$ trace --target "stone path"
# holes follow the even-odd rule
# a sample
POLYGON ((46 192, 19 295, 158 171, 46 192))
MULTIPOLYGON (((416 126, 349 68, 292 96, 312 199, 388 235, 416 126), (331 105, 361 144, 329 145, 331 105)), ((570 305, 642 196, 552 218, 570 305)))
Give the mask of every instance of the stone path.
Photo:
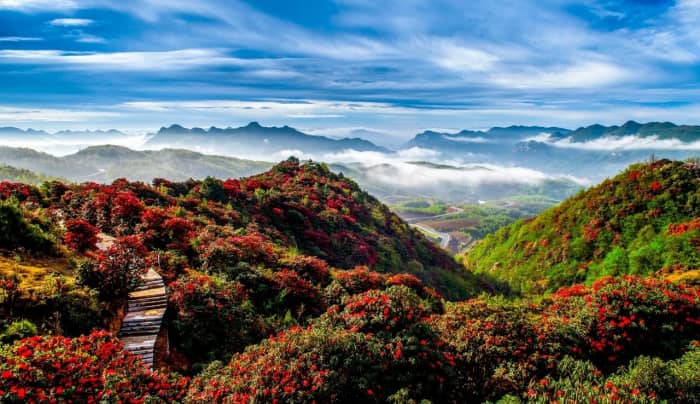
POLYGON ((127 313, 123 320, 118 336, 126 350, 142 356, 145 364, 153 368, 156 340, 160 331, 167 306, 167 297, 164 283, 160 275, 151 268, 144 277, 144 283, 135 290, 129 294, 127 313))

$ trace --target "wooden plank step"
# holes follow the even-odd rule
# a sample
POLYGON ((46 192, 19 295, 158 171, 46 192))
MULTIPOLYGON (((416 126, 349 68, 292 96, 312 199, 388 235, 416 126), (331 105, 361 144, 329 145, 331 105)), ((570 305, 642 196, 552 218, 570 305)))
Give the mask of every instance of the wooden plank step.
POLYGON ((167 308, 167 297, 165 285, 159 274, 151 268, 142 278, 144 282, 129 294, 127 312, 122 321, 122 325, 118 335, 126 350, 141 356, 144 364, 149 367, 153 367, 154 359, 156 355, 155 344, 162 327, 163 317, 167 308))

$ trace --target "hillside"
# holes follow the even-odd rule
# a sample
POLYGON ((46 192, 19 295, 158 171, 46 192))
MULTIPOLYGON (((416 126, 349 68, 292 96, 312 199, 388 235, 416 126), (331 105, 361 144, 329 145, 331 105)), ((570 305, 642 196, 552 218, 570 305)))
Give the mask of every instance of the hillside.
POLYGON ((136 181, 151 181, 155 172, 174 181, 182 181, 191 178, 200 179, 210 176, 225 178, 244 176, 262 172, 273 164, 264 162, 227 157, 205 155, 194 151, 168 149, 153 151, 138 151, 119 146, 102 145, 104 146, 92 146, 70 155, 59 157, 29 149, 5 147, 0 147, 0 163, 27 170, 59 177, 78 182, 89 181, 107 183, 119 178, 125 178, 136 181))
POLYGON ((37 185, 47 181, 57 180, 58 178, 36 173, 32 171, 24 169, 18 169, 11 166, 4 165, 0 165, 0 181, 19 182, 33 185, 37 185))
POLYGON ((684 277, 697 277, 700 266, 700 255, 697 242, 700 231, 700 204, 697 199, 700 189, 700 169, 693 163, 662 160, 649 163, 633 165, 619 175, 564 201, 559 205, 549 209, 530 220, 520 220, 488 236, 467 253, 464 259, 466 267, 476 273, 487 274, 509 283, 517 290, 527 293, 549 290, 579 282, 590 282, 605 276, 618 276, 627 274, 684 277))

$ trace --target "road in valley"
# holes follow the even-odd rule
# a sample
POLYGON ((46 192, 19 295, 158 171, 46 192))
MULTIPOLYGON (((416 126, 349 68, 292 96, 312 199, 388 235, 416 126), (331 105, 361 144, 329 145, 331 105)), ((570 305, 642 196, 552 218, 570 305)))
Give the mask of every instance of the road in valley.
POLYGON ((451 236, 447 233, 439 232, 432 228, 428 226, 423 224, 416 223, 410 225, 417 228, 431 235, 432 235, 440 240, 440 248, 447 249, 451 240, 451 236))
POLYGON ((440 232, 426 224, 426 222, 460 213, 464 211, 464 209, 457 207, 450 207, 447 209, 452 209, 452 212, 431 216, 407 217, 402 219, 412 226, 418 228, 431 235, 432 235, 440 240, 440 247, 447 250, 451 240, 450 233, 440 232))

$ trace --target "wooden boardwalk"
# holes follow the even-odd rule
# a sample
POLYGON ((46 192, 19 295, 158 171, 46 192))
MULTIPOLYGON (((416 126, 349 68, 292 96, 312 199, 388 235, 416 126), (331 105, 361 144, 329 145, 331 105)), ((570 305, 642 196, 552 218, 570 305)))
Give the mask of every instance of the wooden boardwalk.
POLYGON ((145 364, 152 368, 154 363, 155 349, 156 340, 162 327, 163 319, 167 306, 167 297, 164 283, 160 275, 151 268, 144 277, 144 283, 135 290, 129 294, 127 313, 123 320, 118 336, 126 350, 142 356, 145 364))

